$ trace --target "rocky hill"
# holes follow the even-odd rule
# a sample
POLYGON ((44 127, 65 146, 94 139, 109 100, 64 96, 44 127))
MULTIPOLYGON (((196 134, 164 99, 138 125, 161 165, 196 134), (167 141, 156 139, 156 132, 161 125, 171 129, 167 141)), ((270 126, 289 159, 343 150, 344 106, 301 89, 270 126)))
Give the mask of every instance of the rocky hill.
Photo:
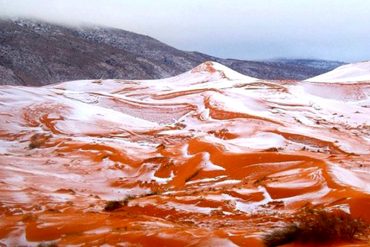
POLYGON ((218 62, 246 75, 263 79, 288 79, 299 80, 309 78, 329 71, 343 64, 343 62, 314 60, 292 60, 286 59, 266 61, 248 61, 232 59, 223 59, 196 52, 188 52, 179 50, 150 37, 118 29, 102 27, 68 27, 32 20, 0 20, 0 84, 5 84, 39 86, 57 82, 79 79, 102 79, 113 78, 136 79, 154 79, 172 76, 188 70, 205 61, 212 60, 218 62))

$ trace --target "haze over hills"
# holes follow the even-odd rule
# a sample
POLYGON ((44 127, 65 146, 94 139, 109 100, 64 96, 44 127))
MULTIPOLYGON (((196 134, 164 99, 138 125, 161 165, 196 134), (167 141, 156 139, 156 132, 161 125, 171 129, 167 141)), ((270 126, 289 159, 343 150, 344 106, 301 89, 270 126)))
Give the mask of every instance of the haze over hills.
POLYGON ((223 59, 196 52, 189 52, 176 49, 148 36, 138 34, 118 29, 102 27, 68 27, 32 20, 0 20, 0 84, 26 85, 37 86, 64 81, 80 79, 104 79, 111 78, 134 79, 155 79, 173 76, 189 70, 201 63, 210 60, 218 62, 246 75, 262 79, 272 79, 276 80, 283 79, 302 80, 324 73, 344 64, 343 62, 303 59, 282 59, 266 61, 248 61, 232 59, 223 59))

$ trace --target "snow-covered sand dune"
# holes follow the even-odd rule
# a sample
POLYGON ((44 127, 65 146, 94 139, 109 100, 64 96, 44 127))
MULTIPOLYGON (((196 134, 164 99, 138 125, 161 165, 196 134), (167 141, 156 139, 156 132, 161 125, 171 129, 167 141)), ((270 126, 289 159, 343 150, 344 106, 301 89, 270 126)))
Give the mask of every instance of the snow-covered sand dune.
POLYGON ((364 81, 366 82, 370 82, 370 61, 366 61, 368 62, 362 62, 349 64, 341 66, 333 70, 318 76, 312 78, 306 79, 306 81, 313 82, 329 82, 327 83, 335 82, 339 83, 350 82, 360 82, 364 81))
MULTIPOLYGON (((303 208, 341 209, 356 217, 369 221, 370 187, 370 83, 358 82, 359 78, 366 79, 366 63, 349 65, 307 82, 277 81, 265 81, 243 75, 214 62, 207 62, 181 75, 159 80, 97 80, 71 81, 39 88, 0 86, 0 246, 36 246, 40 244, 106 246, 263 246, 262 234, 285 224, 303 208), (323 83, 327 81, 351 80, 351 84, 323 83)), ((365 241, 355 246, 368 246, 365 241)))

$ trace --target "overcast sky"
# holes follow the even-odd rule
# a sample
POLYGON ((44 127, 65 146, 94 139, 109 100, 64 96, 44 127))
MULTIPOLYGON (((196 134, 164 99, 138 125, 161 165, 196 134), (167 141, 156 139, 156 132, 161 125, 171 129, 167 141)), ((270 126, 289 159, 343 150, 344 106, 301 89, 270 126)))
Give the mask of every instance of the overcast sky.
POLYGON ((149 35, 175 47, 185 50, 193 50, 227 58, 253 59, 294 58, 317 58, 346 61, 350 62, 370 59, 370 0, 364 0, 189 0, 0 0, 0 17, 34 17, 50 21, 69 24, 92 23, 116 27, 131 31, 149 35))

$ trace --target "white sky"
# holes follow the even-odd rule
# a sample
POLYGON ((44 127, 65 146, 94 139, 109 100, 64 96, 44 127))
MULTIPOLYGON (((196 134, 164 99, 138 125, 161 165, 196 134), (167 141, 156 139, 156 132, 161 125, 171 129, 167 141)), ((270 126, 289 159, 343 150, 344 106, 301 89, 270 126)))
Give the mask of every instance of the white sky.
POLYGON ((50 21, 75 25, 81 23, 91 23, 116 27, 148 35, 183 50, 194 50, 222 57, 247 59, 294 58, 317 58, 347 61, 370 60, 370 0, 364 0, 189 0, 0 0, 0 17, 34 17, 50 21))

